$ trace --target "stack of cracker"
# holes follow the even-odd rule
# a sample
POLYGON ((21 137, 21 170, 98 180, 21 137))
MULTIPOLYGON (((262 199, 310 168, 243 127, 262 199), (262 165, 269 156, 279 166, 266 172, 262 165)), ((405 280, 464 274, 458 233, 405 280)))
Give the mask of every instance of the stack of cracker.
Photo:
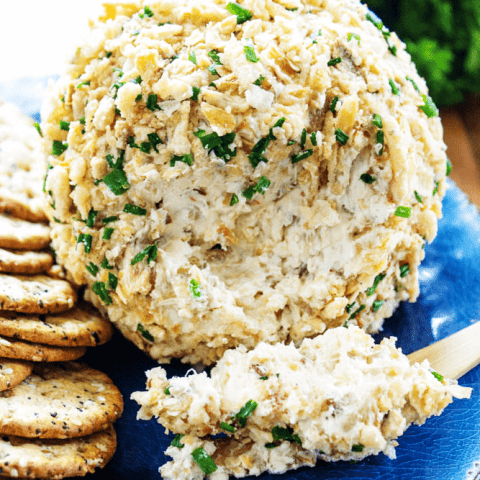
POLYGON ((87 347, 103 344, 111 338, 113 331, 111 324, 87 305, 77 303, 77 294, 74 288, 61 277, 61 272, 49 250, 50 233, 43 207, 44 198, 41 179, 44 168, 38 134, 30 120, 15 107, 0 101, 0 477, 61 479, 65 477, 82 476, 106 464, 116 450, 116 435, 112 425, 123 412, 123 399, 118 389, 106 375, 83 364, 74 362, 86 352, 87 347))

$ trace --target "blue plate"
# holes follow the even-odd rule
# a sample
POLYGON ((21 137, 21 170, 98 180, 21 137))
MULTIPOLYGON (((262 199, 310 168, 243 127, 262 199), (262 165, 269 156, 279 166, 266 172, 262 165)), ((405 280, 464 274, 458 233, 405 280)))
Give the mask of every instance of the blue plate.
MULTIPOLYGON (((449 188, 444 201, 444 218, 440 221, 438 235, 434 243, 426 247, 426 258, 420 269, 420 297, 415 304, 402 304, 392 317, 385 322, 384 331, 376 336, 377 341, 386 336, 398 337, 397 345, 407 354, 462 329, 480 319, 480 215, 477 209, 453 183, 449 181, 449 188)), ((430 418, 423 427, 411 426, 399 441, 397 459, 393 461, 382 455, 351 464, 347 462, 327 463, 319 461, 314 468, 302 468, 282 476, 265 474, 260 477, 265 480, 329 480, 338 479, 361 480, 455 480, 480 479, 480 405, 479 394, 480 368, 477 367, 464 376, 459 383, 474 388, 471 400, 455 400, 440 417, 430 418)), ((121 390, 125 401, 125 412, 116 424, 118 448, 113 460, 101 471, 94 474, 96 479, 159 479, 158 468, 168 460, 163 453, 174 436, 164 434, 164 429, 155 421, 136 421, 137 404, 129 399, 131 392, 145 389, 145 370, 155 367, 155 363, 117 332, 110 343, 88 351, 84 360, 92 366, 107 373, 121 390)), ((47 78, 28 78, 7 84, 0 84, 0 98, 15 103, 25 112, 38 120, 38 114, 47 84, 47 78)), ((169 375, 184 375, 189 367, 177 361, 165 367, 169 375)))

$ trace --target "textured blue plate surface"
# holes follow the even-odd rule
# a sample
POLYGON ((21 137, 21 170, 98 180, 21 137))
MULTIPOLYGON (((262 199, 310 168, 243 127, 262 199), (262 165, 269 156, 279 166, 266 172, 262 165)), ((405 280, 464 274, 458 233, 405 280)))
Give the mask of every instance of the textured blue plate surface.
MULTIPOLYGON (((383 332, 376 337, 394 336, 398 338, 397 344, 405 353, 409 353, 451 334, 480 319, 480 213, 453 183, 449 182, 450 187, 444 201, 444 218, 440 221, 438 235, 433 244, 426 247, 426 258, 420 269, 421 294, 416 304, 402 304, 393 317, 386 321, 383 332)), ((399 441, 396 460, 392 461, 382 455, 369 458, 355 464, 344 462, 332 463, 318 462, 315 468, 304 468, 279 476, 265 474, 260 477, 265 480, 334 480, 338 479, 361 480, 455 480, 480 479, 480 423, 480 401, 479 396, 480 368, 476 367, 459 381, 461 385, 474 387, 471 400, 459 400, 450 405, 442 415, 431 419, 422 427, 412 426, 399 441)), ((144 371, 158 365, 117 333, 112 341, 87 353, 85 360, 92 366, 107 373, 123 392, 126 410, 116 425, 118 437, 118 449, 112 461, 104 470, 93 475, 97 479, 160 479, 157 468, 168 460, 163 454, 173 437, 165 435, 162 427, 154 421, 136 421, 137 404, 129 399, 131 392, 145 389, 144 371)), ((26 113, 37 119, 47 80, 42 79, 22 79, 14 83, 0 85, 0 98, 15 103, 26 113)), ((189 368, 177 361, 165 367, 170 375, 184 375, 189 368)))

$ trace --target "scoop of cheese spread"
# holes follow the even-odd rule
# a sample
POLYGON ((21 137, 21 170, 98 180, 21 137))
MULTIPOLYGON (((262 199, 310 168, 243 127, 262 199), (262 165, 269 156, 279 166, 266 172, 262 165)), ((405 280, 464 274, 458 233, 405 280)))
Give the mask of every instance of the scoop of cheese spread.
POLYGON ((305 339, 298 349, 293 345, 259 343, 251 352, 243 346, 227 352, 212 370, 210 376, 202 373, 167 379, 165 370, 160 367, 147 371, 147 391, 133 393, 131 397, 141 405, 137 418, 147 420, 155 416, 166 429, 182 435, 180 441, 185 447, 170 446, 166 452, 174 459, 160 469, 164 479, 203 479, 202 471, 191 454, 200 447, 211 457, 217 468, 211 480, 226 479, 230 475, 241 477, 268 471, 278 473, 305 465, 314 465, 317 458, 328 461, 359 459, 382 452, 395 459, 396 439, 413 423, 421 426, 431 415, 438 415, 454 398, 469 398, 472 390, 432 374, 428 361, 411 365, 407 357, 394 344, 396 338, 384 339, 378 346, 366 333, 356 326, 334 328, 313 339, 305 339), (209 438, 222 432, 229 436, 223 439, 209 438))
POLYGON ((236 5, 223 0, 157 0, 149 2, 112 5, 72 56, 67 70, 52 90, 42 110, 42 127, 49 165, 46 181, 54 250, 73 281, 86 286, 86 296, 114 322, 124 335, 162 363, 176 356, 187 362, 214 363, 226 350, 242 344, 251 349, 260 342, 298 342, 348 322, 375 333, 403 299, 414 301, 418 295, 418 266, 423 258, 425 242, 434 239, 445 187, 446 159, 441 124, 430 102, 424 80, 419 77, 402 42, 379 23, 359 0, 240 0, 236 5))

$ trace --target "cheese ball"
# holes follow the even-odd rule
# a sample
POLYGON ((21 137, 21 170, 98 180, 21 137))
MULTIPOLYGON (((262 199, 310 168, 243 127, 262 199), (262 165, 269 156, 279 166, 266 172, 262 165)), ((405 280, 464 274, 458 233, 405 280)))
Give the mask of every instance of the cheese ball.
POLYGON ((103 311, 130 340, 162 363, 176 356, 186 362, 212 364, 228 349, 243 345, 249 350, 260 342, 300 342, 339 325, 355 324, 369 333, 377 332, 402 300, 414 301, 419 294, 418 271, 425 245, 435 237, 444 193, 447 162, 438 112, 401 41, 357 0, 245 0, 234 3, 223 0, 165 0, 111 5, 79 47, 42 108, 42 128, 48 160, 45 184, 54 250, 75 283, 86 286, 86 298, 103 311))

